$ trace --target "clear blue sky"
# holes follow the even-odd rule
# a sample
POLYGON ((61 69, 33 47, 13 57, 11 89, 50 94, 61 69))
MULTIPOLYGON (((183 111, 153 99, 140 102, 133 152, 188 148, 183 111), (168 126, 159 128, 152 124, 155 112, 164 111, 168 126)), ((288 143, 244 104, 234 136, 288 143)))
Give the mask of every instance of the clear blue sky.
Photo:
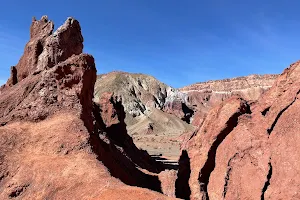
POLYGON ((38 18, 46 14, 55 24, 56 28, 62 24, 68 16, 72 16, 80 21, 84 38, 84 51, 95 56, 98 73, 105 73, 115 70, 146 73, 154 76, 160 80, 175 87, 179 87, 201 81, 226 78, 253 74, 280 73, 290 64, 300 59, 300 39, 299 35, 300 25, 300 1, 292 0, 253 0, 249 1, 235 0, 135 0, 85 0, 58 0, 45 1, 29 0, 11 0, 1 2, 0 15, 0 84, 9 77, 9 68, 17 63, 29 38, 29 27, 31 23, 32 15, 38 18))

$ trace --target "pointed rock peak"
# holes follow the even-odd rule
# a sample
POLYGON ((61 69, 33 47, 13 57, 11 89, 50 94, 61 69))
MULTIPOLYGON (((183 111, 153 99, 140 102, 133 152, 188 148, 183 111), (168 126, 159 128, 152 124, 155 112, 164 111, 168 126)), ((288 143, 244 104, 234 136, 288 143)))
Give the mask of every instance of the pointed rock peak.
MULTIPOLYGON (((74 36, 74 38, 78 41, 82 43, 83 42, 83 38, 81 34, 81 29, 80 24, 77 20, 72 17, 68 17, 67 19, 62 26, 61 26, 54 32, 53 36, 59 36, 61 34, 69 34, 70 36, 74 36), (77 34, 74 34, 75 33, 77 34)), ((67 37, 66 39, 68 39, 67 37)))
POLYGON ((83 49, 83 37, 81 32, 81 28, 79 22, 73 18, 69 17, 62 26, 61 26, 51 35, 45 40, 45 44, 42 52, 38 59, 37 67, 37 71, 41 71, 45 69, 50 68, 59 63, 66 60, 73 55, 78 55, 82 53, 83 49))
POLYGON ((83 49, 83 37, 81 33, 81 28, 79 22, 73 18, 69 17, 62 26, 60 26, 53 34, 54 27, 54 23, 49 20, 47 16, 42 16, 40 20, 36 20, 33 16, 32 23, 30 29, 30 40, 26 45, 22 56, 18 63, 13 70, 12 76, 11 76, 6 85, 11 86, 16 84, 27 77, 31 74, 35 74, 52 67, 56 65, 61 62, 65 61, 73 55, 78 55, 82 53, 83 49))
POLYGON ((40 20, 36 20, 36 19, 34 16, 32 22, 30 29, 30 39, 37 37, 46 37, 52 34, 52 33, 54 29, 54 23, 51 21, 49 21, 47 16, 45 14, 40 20))

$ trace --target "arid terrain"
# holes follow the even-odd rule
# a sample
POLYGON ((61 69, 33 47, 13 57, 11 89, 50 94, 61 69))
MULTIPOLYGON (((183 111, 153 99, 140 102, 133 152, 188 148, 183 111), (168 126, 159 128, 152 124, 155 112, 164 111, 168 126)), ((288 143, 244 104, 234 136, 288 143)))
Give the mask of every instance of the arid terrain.
POLYGON ((300 199, 300 145, 300 116, 298 112, 300 88, 300 62, 293 63, 279 75, 255 75, 198 83, 181 88, 173 88, 148 75, 119 72, 98 75, 93 56, 83 52, 84 43, 80 23, 70 16, 58 29, 54 30, 54 24, 46 15, 39 20, 33 18, 30 28, 30 38, 18 63, 11 67, 11 75, 6 84, 0 87, 0 199, 123 199, 161 200, 166 199, 218 200, 253 199, 300 199))
MULTIPOLYGON (((115 98, 122 102, 126 115, 125 121, 127 126, 128 134, 133 138, 134 142, 138 147, 146 150, 153 155, 159 155, 161 154, 168 157, 173 160, 178 160, 180 153, 180 147, 179 136, 187 132, 193 132, 196 128, 185 121, 178 115, 171 113, 165 112, 165 107, 167 103, 171 103, 176 100, 184 103, 184 99, 176 89, 170 87, 154 78, 154 77, 142 74, 133 74, 122 72, 114 72, 98 76, 95 86, 95 94, 94 101, 97 102, 100 97, 107 92, 111 92, 115 98)), ((180 108, 174 112, 178 112, 183 118, 184 114, 181 107, 180 108)))
POLYGON ((249 101, 256 101, 264 91, 270 88, 278 75, 252 75, 243 77, 199 83, 177 89, 169 86, 163 83, 151 76, 143 74, 135 74, 123 72, 112 72, 108 74, 98 75, 95 86, 94 99, 96 103, 103 93, 110 92, 119 100, 121 101, 126 113, 125 121, 127 125, 128 134, 133 138, 134 142, 138 147, 146 150, 152 155, 162 155, 172 160, 178 160, 181 153, 180 147, 182 143, 183 138, 193 134, 208 112, 213 107, 232 96, 237 95, 249 101))

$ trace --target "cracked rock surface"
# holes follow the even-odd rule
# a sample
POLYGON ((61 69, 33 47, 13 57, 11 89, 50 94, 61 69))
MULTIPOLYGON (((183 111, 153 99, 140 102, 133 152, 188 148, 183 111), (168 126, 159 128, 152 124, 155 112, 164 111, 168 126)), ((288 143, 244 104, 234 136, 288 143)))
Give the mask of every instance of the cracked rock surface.
POLYGON ((257 102, 251 103, 251 107, 246 101, 234 97, 224 102, 211 110, 197 132, 184 144, 190 158, 191 175, 189 180, 189 184, 191 192, 190 199, 197 199, 300 199, 300 178, 299 174, 300 170, 299 164, 300 150, 300 116, 299 112, 300 106, 299 96, 300 82, 300 62, 296 62, 286 69, 276 80, 273 86, 259 98, 257 102), (243 109, 246 105, 247 109, 243 109))

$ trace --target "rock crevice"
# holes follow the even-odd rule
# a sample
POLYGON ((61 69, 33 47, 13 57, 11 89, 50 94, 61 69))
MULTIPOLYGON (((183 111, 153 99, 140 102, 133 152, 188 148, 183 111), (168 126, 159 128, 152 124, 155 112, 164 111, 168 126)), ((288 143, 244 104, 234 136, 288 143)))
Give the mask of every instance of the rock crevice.
POLYGON ((191 191, 188 182, 189 184, 190 175, 191 171, 190 164, 190 159, 186 150, 183 150, 179 160, 179 166, 180 166, 178 170, 177 177, 175 184, 175 194, 177 198, 185 199, 186 200, 190 199, 190 197, 191 191))
POLYGON ((266 179, 266 181, 262 190, 261 199, 262 200, 266 199, 265 198, 265 193, 267 190, 270 184, 270 181, 272 177, 273 169, 272 170, 271 158, 268 164, 269 169, 266 179))

